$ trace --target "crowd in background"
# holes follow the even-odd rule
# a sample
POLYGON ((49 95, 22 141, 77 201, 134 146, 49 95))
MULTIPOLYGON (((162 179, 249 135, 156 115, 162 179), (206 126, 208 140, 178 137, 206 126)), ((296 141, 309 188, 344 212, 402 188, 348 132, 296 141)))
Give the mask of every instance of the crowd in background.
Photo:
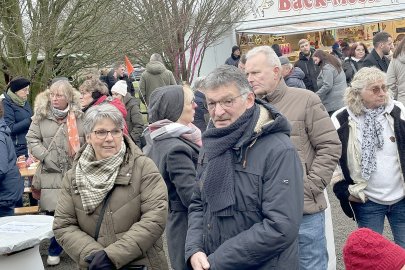
POLYGON ((30 159, 40 163, 32 180, 32 202, 38 201, 41 211, 55 217, 47 261, 48 265, 58 265, 63 250, 83 269, 169 269, 162 245, 162 233, 166 232, 171 269, 306 269, 316 270, 333 269, 334 252, 327 246, 334 241, 326 188, 330 184, 345 214, 356 221, 360 229, 350 236, 344 249, 344 259, 347 269, 364 269, 383 264, 389 269, 405 269, 405 167, 405 39, 394 42, 387 32, 378 32, 373 39, 373 48, 369 51, 364 43, 334 43, 331 53, 312 48, 308 40, 299 40, 300 57, 294 64, 275 46, 259 46, 242 55, 239 46, 234 46, 226 64, 215 69, 206 77, 197 78, 192 86, 177 84, 173 75, 164 65, 161 55, 153 54, 140 78, 138 90, 134 87, 121 62, 99 76, 86 79, 76 90, 65 76, 54 78, 46 89, 36 96, 32 109, 27 99, 30 92, 30 80, 18 76, 9 81, 0 108, 0 217, 14 215, 14 207, 21 207, 24 184, 17 166, 18 159, 30 159), (386 216, 391 227, 395 244, 381 237, 386 216), (147 123, 142 118, 140 102, 147 108, 147 123))

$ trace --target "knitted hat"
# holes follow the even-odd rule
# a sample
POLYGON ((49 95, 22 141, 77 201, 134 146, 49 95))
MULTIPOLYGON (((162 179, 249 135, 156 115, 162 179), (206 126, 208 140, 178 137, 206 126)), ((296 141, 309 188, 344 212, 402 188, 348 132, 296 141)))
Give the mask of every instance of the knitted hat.
POLYGON ((25 88, 26 87, 30 85, 30 81, 28 79, 21 77, 14 79, 11 81, 9 83, 8 89, 9 89, 14 93, 15 93, 20 90, 25 88))
POLYGON ((283 56, 279 57, 279 58, 281 65, 285 65, 290 63, 289 59, 287 58, 289 57, 283 56))
POLYGON ((238 50, 240 50, 239 46, 236 46, 236 45, 232 47, 232 53, 233 53, 238 50))
POLYGON ((184 96, 183 87, 179 85, 171 85, 157 88, 151 93, 148 111, 149 117, 149 122, 153 123, 160 120, 167 119, 175 123, 180 117, 182 113, 184 105, 184 96))
POLYGON ((127 92, 127 88, 128 88, 127 84, 125 80, 119 80, 112 86, 111 91, 111 92, 115 92, 123 96, 126 96, 127 92))
POLYGON ((361 228, 351 233, 343 249, 344 262, 347 270, 400 270, 405 264, 405 250, 399 246, 391 242, 379 234, 367 228, 361 228))
POLYGON ((339 49, 340 46, 338 42, 336 42, 332 45, 332 49, 335 50, 339 49))

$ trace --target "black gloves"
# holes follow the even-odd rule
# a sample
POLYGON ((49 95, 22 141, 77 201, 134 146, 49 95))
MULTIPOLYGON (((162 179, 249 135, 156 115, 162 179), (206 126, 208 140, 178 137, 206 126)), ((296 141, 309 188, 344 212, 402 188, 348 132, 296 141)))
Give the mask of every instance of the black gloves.
POLYGON ((85 261, 89 263, 89 270, 111 270, 116 269, 112 262, 109 258, 104 250, 100 250, 89 256, 85 258, 85 261))

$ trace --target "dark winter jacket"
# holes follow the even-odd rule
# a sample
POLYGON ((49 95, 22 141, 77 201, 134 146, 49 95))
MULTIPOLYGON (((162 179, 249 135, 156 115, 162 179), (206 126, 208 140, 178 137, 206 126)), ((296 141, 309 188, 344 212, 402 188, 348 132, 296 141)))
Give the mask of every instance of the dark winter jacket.
POLYGON ((195 112, 193 124, 197 126, 201 131, 202 133, 206 130, 208 121, 209 119, 209 115, 208 110, 203 106, 206 102, 205 94, 200 91, 195 91, 194 96, 195 94, 195 102, 197 105, 197 109, 196 107, 195 112))
POLYGON ((187 269, 184 256, 184 248, 188 224, 188 213, 187 213, 196 179, 196 169, 199 151, 200 150, 198 146, 181 138, 169 138, 161 140, 155 140, 149 153, 149 157, 154 161, 158 168, 160 173, 165 181, 167 186, 169 198, 169 216, 167 222, 166 230, 169 254, 172 268, 178 270, 187 269))
POLYGON ((32 111, 31 107, 27 100, 24 107, 19 106, 13 102, 9 96, 5 92, 4 96, 6 97, 2 100, 4 108, 4 119, 7 125, 11 131, 11 136, 17 157, 21 155, 28 155, 26 136, 31 123, 32 111))
POLYGON ((13 207, 17 201, 21 199, 23 192, 24 187, 24 183, 21 178, 16 162, 17 158, 11 138, 10 134, 11 132, 9 128, 3 118, 0 118, 0 207, 13 207))
POLYGON ((226 65, 232 65, 236 67, 238 67, 239 59, 240 61, 240 56, 236 56, 232 53, 231 55, 225 62, 226 65))
POLYGON ((359 69, 361 64, 360 62, 361 60, 358 62, 354 60, 350 57, 349 57, 345 59, 342 66, 345 73, 346 79, 347 84, 349 84, 352 80, 355 74, 359 69))
MULTIPOLYGON (((261 107, 259 120, 255 124, 252 120, 250 126, 237 144, 242 146, 233 150, 235 165, 235 179, 234 183, 235 199, 233 215, 224 217, 213 215, 208 204, 203 183, 198 180, 189 209, 189 227, 186 240, 186 258, 189 262, 190 257, 197 252, 201 251, 207 254, 211 270, 241 270, 245 269, 268 270, 274 269, 283 270, 291 270, 298 269, 298 245, 297 236, 303 213, 303 172, 298 155, 289 137, 290 129, 287 119, 266 102, 257 100, 261 107)), ((203 146, 199 159, 198 175, 205 175, 207 160, 203 146)))
POLYGON ((127 111, 127 114, 125 118, 128 128, 128 132, 130 136, 135 143, 138 147, 141 147, 141 137, 144 127, 143 119, 141 114, 139 111, 139 105, 136 99, 129 93, 128 92, 124 98, 123 97, 123 102, 127 111))
POLYGON ((361 64, 361 67, 359 68, 366 67, 370 67, 374 66, 384 72, 387 72, 390 61, 386 56, 383 56, 381 59, 377 52, 376 52, 374 48, 364 59, 361 64))
MULTIPOLYGON (((337 131, 342 144, 342 155, 339 162, 341 167, 344 179, 338 182, 334 185, 333 190, 337 198, 339 199, 342 209, 347 216, 353 218, 354 216, 349 200, 350 194, 348 190, 349 186, 354 184, 354 182, 350 175, 350 173, 347 162, 347 153, 350 128, 349 125, 349 114, 346 108, 345 108, 340 111, 336 112, 332 117, 335 123, 338 122, 337 131)), ((396 143, 397 143, 400 164, 404 179, 405 179, 405 120, 404 118, 405 112, 400 110, 402 109, 395 104, 389 115, 393 119, 393 123, 396 143)))
POLYGON ((311 90, 315 92, 318 90, 317 82, 317 78, 319 74, 320 70, 319 66, 315 65, 313 61, 312 56, 315 50, 311 49, 311 54, 309 60, 301 51, 299 55, 299 59, 295 64, 295 66, 298 67, 304 72, 305 76, 303 80, 305 85, 308 90, 311 90))
POLYGON ((291 71, 290 74, 285 77, 284 78, 286 85, 290 87, 301 88, 306 89, 306 87, 303 81, 303 80, 305 76, 304 72, 298 67, 294 67, 291 71))

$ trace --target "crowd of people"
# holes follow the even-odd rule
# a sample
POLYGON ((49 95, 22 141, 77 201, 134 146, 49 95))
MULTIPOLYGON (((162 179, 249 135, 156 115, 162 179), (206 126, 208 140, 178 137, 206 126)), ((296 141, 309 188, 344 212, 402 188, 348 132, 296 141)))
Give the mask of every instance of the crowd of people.
POLYGON ((343 53, 335 43, 332 54, 312 48, 307 39, 299 40, 300 55, 297 63, 293 63, 269 46, 258 46, 241 55, 240 47, 235 46, 225 65, 216 68, 205 77, 197 78, 193 86, 176 84, 173 74, 165 68, 161 55, 153 54, 140 79, 140 101, 147 107, 148 119, 144 122, 122 63, 115 64, 111 70, 100 77, 86 79, 76 90, 66 78, 55 78, 46 90, 37 95, 32 111, 28 100, 30 80, 18 76, 9 82, 0 107, 0 217, 13 215, 15 207, 20 204, 24 185, 16 164, 19 156, 32 157, 40 163, 32 180, 32 193, 45 214, 54 216, 53 233, 47 259, 48 265, 58 265, 63 250, 83 269, 149 269, 202 270, 251 269, 320 270, 333 269, 330 263, 335 253, 327 248, 334 241, 326 188, 331 185, 344 213, 358 223, 359 230, 350 235, 343 252, 346 269, 373 269, 384 264, 384 269, 405 270, 405 186, 404 182, 405 148, 404 66, 405 38, 394 47, 391 36, 385 32, 375 34, 371 53, 362 42, 346 46, 343 53), (395 244, 382 237, 385 217, 389 220, 395 244), (164 253, 162 236, 165 232, 167 240, 169 264, 164 253))

